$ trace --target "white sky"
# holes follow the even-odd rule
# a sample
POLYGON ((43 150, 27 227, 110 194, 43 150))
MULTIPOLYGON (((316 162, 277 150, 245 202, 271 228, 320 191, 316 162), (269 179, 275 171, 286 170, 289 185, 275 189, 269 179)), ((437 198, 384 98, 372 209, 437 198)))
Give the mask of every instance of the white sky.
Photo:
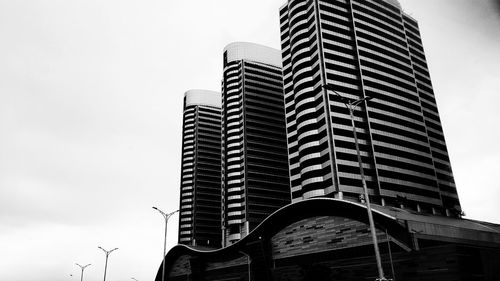
MULTIPOLYGON (((222 68, 222 50, 226 44, 235 41, 248 41, 279 48, 279 28, 278 9, 285 0, 181 0, 0 0, 0 279, 11 281, 49 281, 80 280, 80 269, 73 263, 92 264, 85 272, 85 280, 99 280, 103 275, 104 255, 97 247, 121 248, 110 255, 107 280, 153 280, 162 256, 164 221, 151 207, 155 205, 169 212, 178 208, 182 109, 183 94, 187 89, 198 88, 219 91, 222 68)), ((400 0, 403 7, 419 21, 425 48, 462 206, 469 218, 500 223, 500 185, 496 176, 499 171, 500 86, 500 0, 400 0)), ((177 220, 176 215, 169 224, 168 248, 176 244, 177 220)))

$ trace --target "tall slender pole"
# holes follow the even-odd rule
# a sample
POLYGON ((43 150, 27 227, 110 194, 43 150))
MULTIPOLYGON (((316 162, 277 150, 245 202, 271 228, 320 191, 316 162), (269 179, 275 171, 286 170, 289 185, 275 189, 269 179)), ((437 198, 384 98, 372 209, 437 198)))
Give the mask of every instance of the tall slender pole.
POLYGON ((105 262, 104 278, 104 281, 106 280, 107 265, 108 261, 108 255, 106 255, 105 262))
POLYGON ((103 248, 99 246, 97 247, 102 250, 105 254, 105 262, 104 277, 104 281, 106 280, 107 266, 108 262, 108 258, 111 252, 112 252, 118 249, 119 248, 115 248, 113 249, 108 251, 103 248))
POLYGON ((81 281, 83 281, 84 269, 92 264, 88 264, 84 266, 83 266, 77 263, 74 263, 81 268, 81 281))
POLYGON ((390 261, 391 267, 392 277, 392 281, 396 281, 395 273, 394 270, 394 266, 393 262, 392 253, 391 249, 390 240, 387 229, 386 230, 386 236, 388 249, 390 261))
POLYGON ((166 249, 166 245, 168 229, 168 219, 166 218, 165 224, 164 241, 163 253, 162 270, 162 281, 164 281, 165 271, 165 263, 166 249))
POLYGON ((354 117, 354 111, 356 107, 360 104, 372 99, 372 97, 367 97, 357 100, 349 100, 342 96, 334 90, 332 85, 322 85, 326 90, 330 90, 337 95, 344 104, 349 111, 352 125, 356 151, 357 153, 357 157, 364 194, 368 217, 372 240, 375 253, 376 261, 378 272, 378 276, 377 281, 382 281, 387 280, 384 276, 378 244, 375 227, 374 223, 373 218, 368 190, 364 173, 357 135, 356 127, 354 117))
POLYGON ((242 251, 239 251, 239 252, 247 257, 247 265, 248 277, 248 281, 251 281, 251 260, 252 262, 250 255, 242 251))
POLYGON ((162 281, 166 280, 165 279, 165 265, 166 247, 167 235, 168 225, 168 221, 170 217, 174 214, 180 210, 176 210, 168 214, 164 212, 156 207, 153 206, 152 208, 156 210, 164 217, 165 223, 164 243, 163 252, 162 271, 162 281))
POLYGON ((353 112, 355 106, 350 101, 349 106, 349 110, 352 124, 356 150, 357 152, 357 156, 364 193, 367 210, 370 228, 375 252, 376 260, 379 276, 379 280, 385 280, 383 269, 381 264, 381 260, 380 255, 376 233, 373 218, 369 196, 365 178, 359 146, 356 129, 353 112))

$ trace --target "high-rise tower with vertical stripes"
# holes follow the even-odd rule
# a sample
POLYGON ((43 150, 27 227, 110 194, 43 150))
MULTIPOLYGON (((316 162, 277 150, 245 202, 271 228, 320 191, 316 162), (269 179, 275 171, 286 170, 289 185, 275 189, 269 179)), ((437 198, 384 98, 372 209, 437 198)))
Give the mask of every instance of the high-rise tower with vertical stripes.
POLYGON ((355 113, 355 120, 370 197, 374 203, 407 208, 425 213, 453 215, 461 211, 442 128, 427 65, 417 21, 403 11, 397 0, 289 0, 280 8, 280 15, 287 133, 292 197, 294 201, 320 196, 359 200, 359 195, 363 193, 349 112, 335 92, 352 101, 372 96, 370 102, 362 102, 355 113), (329 85, 334 91, 327 90, 323 85, 329 85))
POLYGON ((221 93, 204 90, 190 90, 185 93, 184 100, 181 179, 179 229, 178 242, 181 244, 198 246, 221 247, 221 168, 220 164, 221 154, 221 93))
POLYGON ((225 246, 244 237, 256 226, 271 213, 290 202, 291 198, 290 193, 283 100, 283 95, 281 61, 281 55, 279 51, 268 47, 251 43, 238 42, 227 45, 223 52, 222 111, 222 158, 223 226, 225 246))

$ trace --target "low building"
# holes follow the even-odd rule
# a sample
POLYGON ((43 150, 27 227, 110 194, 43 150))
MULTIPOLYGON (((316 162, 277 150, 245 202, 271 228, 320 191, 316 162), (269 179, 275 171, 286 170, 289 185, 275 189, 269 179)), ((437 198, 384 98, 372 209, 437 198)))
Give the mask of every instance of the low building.
MULTIPOLYGON (((170 250, 165 258, 166 271, 165 280, 273 280, 278 281, 319 280, 376 280, 377 270, 365 205, 349 201, 326 198, 316 198, 302 201, 285 206, 272 214, 244 238, 232 245, 221 249, 211 249, 178 245, 170 250)), ((382 263, 386 278, 396 280, 500 280, 500 225, 465 219, 425 215, 397 208, 374 206, 373 214, 381 253, 382 263)), ((161 281, 161 265, 156 280, 161 281)))

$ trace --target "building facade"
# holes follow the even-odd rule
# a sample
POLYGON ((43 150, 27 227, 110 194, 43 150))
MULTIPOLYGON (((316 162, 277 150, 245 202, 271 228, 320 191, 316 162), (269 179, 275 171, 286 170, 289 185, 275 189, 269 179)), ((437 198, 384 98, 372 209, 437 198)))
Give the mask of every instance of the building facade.
MULTIPOLYGON (((170 250, 165 259, 165 280, 172 281, 190 280, 197 281, 219 280, 300 281, 323 281, 340 280, 345 281, 376 280, 377 265, 374 257, 365 205, 351 201, 326 198, 315 198, 290 204, 272 214, 244 239, 224 248, 208 251, 182 245, 178 245, 170 250)), ((438 216, 431 216, 393 207, 376 206, 373 211, 382 262, 386 278, 390 280, 419 281, 451 281, 462 280, 495 281, 500 280, 500 225, 471 220, 438 216)), ((159 265, 155 281, 162 281, 162 266, 159 265)))
POLYGON ((222 109, 222 206, 222 227, 226 246, 244 237, 272 212, 291 202, 290 192, 283 101, 281 62, 281 56, 278 50, 256 44, 238 42, 227 45, 223 52, 222 109))
POLYGON ((443 215, 459 215, 461 211, 441 124, 430 78, 417 21, 402 11, 400 4, 395 0, 289 0, 280 8, 280 14, 287 136, 292 200, 297 201, 320 196, 358 201, 363 192, 354 142, 350 115, 343 101, 372 97, 370 101, 361 103, 355 111, 355 120, 363 164, 371 201, 377 204, 407 208, 424 213, 443 215))
POLYGON ((184 99, 181 182, 179 217, 179 227, 178 244, 197 246, 221 247, 220 215, 221 211, 221 168, 220 164, 221 154, 221 93, 204 90, 190 90, 185 93, 184 99))

